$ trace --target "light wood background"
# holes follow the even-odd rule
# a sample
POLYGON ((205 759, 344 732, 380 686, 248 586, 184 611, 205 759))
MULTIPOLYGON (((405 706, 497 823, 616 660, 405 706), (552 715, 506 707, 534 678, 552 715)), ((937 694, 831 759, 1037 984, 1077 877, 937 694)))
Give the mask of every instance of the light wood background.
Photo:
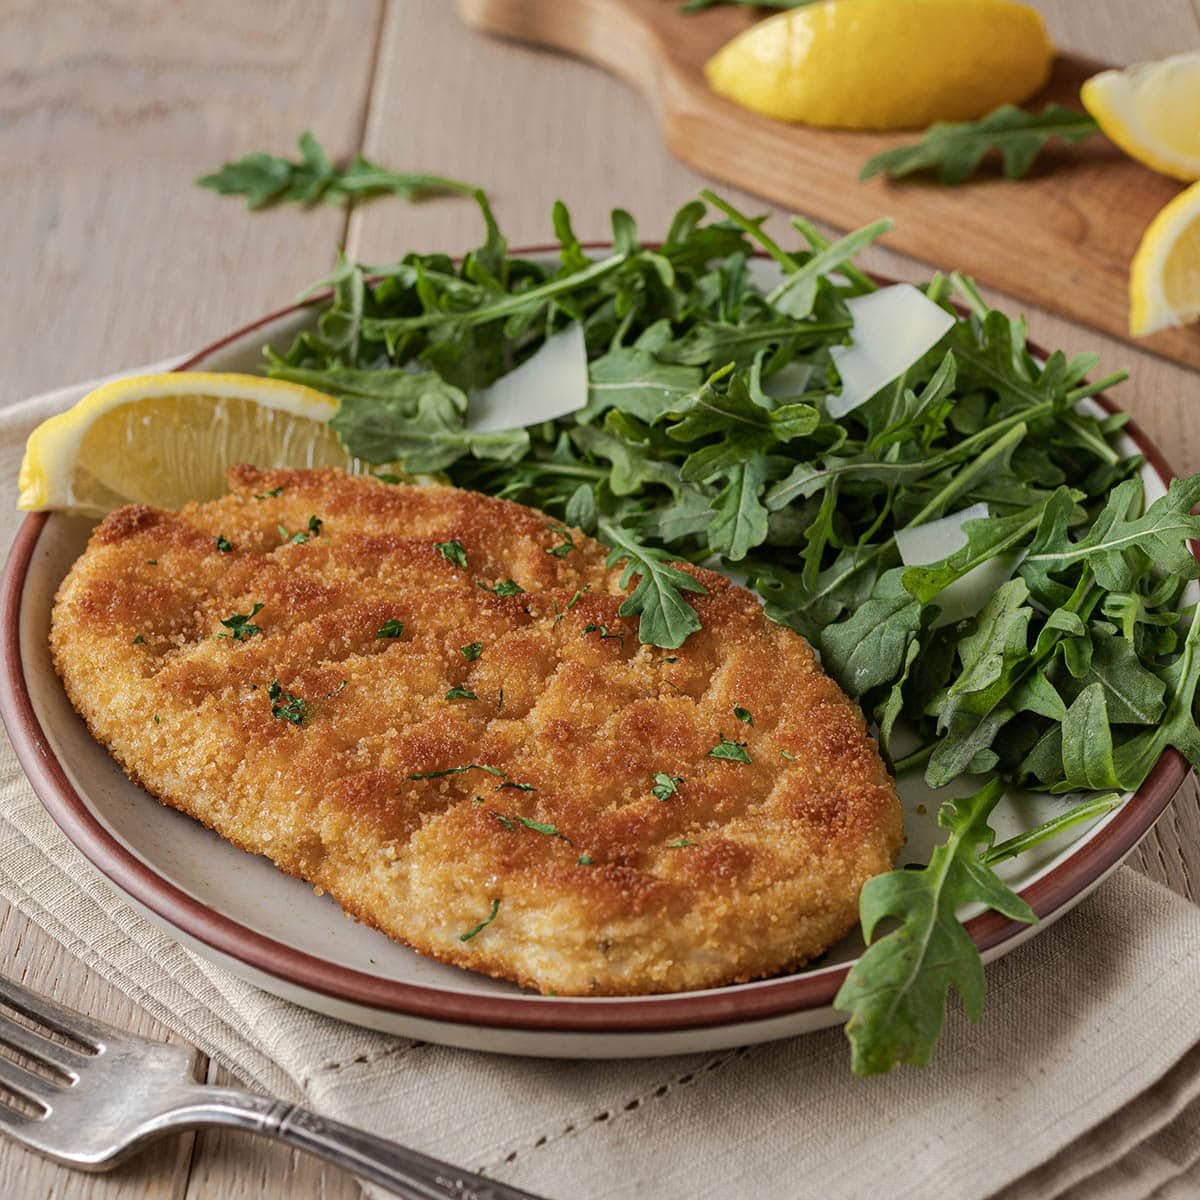
MULTIPOLYGON (((462 251, 480 239, 479 219, 471 203, 449 199, 414 207, 383 199, 349 214, 332 208, 259 214, 191 185, 192 178, 250 150, 290 151, 300 130, 311 127, 335 156, 361 151, 391 166, 454 175, 486 185, 513 244, 545 242, 553 199, 566 200, 582 237, 604 238, 609 208, 620 204, 636 214, 647 237, 662 235, 670 214, 707 181, 670 159, 641 100, 624 85, 582 64, 483 38, 458 28, 447 0, 179 0, 0 0, 0 403, 199 346, 285 302, 328 270, 339 243, 361 260, 390 261, 411 248, 462 251)), ((287 1195, 294 1200, 349 1200, 360 1193, 352 1178, 243 1135, 206 1134, 165 1142, 108 1177, 73 1175, 0 1141, 0 1196, 17 1200, 229 1200, 287 1195)), ((1200 375, 1027 307, 1032 338, 1071 351, 1100 350, 1107 368, 1126 365, 1134 377, 1116 393, 1182 472, 1200 471, 1200 375)), ((1057 43, 1075 52, 1122 63, 1200 47, 1200 0, 1030 0, 1044 12, 1057 43)), ((0 964, 26 982, 111 1022, 151 1036, 169 1036, 137 1004, 88 974, 18 913, 0 908, 0 964)), ((1191 780, 1138 853, 1135 865, 1180 892, 1200 899, 1200 806, 1191 780)), ((918 278, 928 267, 876 248, 866 265, 901 278, 918 278)), ((947 228, 942 268, 954 266, 954 230, 947 228)), ((733 201, 763 211, 770 207, 727 188, 733 201)))

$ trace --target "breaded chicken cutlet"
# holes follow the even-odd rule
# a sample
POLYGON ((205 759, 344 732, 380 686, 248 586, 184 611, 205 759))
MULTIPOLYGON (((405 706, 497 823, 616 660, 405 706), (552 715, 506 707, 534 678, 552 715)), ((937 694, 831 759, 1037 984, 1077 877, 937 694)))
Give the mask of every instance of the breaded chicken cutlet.
POLYGON ((674 651, 639 645, 636 620, 617 615, 625 593, 600 544, 528 507, 453 488, 392 485, 331 470, 265 470, 232 469, 229 496, 174 512, 130 505, 107 516, 61 586, 52 616, 51 651, 72 703, 130 776, 159 799, 333 896, 347 913, 426 955, 558 995, 642 994, 708 987, 780 973, 818 955, 856 925, 859 890, 868 878, 891 867, 902 838, 900 801, 858 709, 822 671, 801 637, 765 618, 757 600, 716 573, 684 566, 708 591, 687 595, 703 626, 674 651))

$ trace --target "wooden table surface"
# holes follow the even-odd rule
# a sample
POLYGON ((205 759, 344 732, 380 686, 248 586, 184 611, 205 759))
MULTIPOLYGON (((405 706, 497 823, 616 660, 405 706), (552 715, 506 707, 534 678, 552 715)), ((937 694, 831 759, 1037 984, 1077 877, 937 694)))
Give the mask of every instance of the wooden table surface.
MULTIPOLYGON (((150 0, 8 0, 0 6, 0 296, 0 404, 198 346, 286 302, 331 266, 338 244, 365 261, 391 261, 410 248, 462 251, 480 240, 479 218, 472 204, 448 199, 415 207, 384 199, 347 214, 336 208, 251 214, 240 203, 191 186, 192 178, 250 150, 290 151, 300 130, 311 128, 335 156, 364 153, 396 169, 424 169, 485 184, 513 244, 545 242, 553 199, 567 201, 581 237, 604 238, 611 206, 631 209, 648 238, 663 233, 670 214, 706 182, 668 156, 643 101, 623 85, 581 64, 473 35, 457 26, 449 0, 190 0, 168 5, 150 0)), ((112 1200, 278 1196, 347 1200, 360 1194, 352 1178, 275 1146, 239 1135, 207 1134, 167 1141, 107 1177, 74 1175, 0 1142, 0 1197, 112 1200)), ((1133 378, 1116 393, 1182 473, 1200 470, 1200 376, 1035 309, 1028 309, 1031 336, 1043 345, 1102 352, 1106 367, 1127 366, 1133 378)), ((1030 0, 1044 12, 1058 45, 1120 64, 1200 47, 1200 0, 1030 0)), ((103 1019, 151 1036, 169 1036, 137 1004, 88 973, 21 915, 0 905, 0 959, 4 970, 103 1019)), ((1194 899, 1200 898, 1200 806, 1191 780, 1133 860, 1146 873, 1194 899)), ((875 248, 865 264, 900 278, 919 278, 928 267, 875 248)), ((770 207, 734 191, 732 200, 762 212, 770 207)), ((952 229, 939 268, 954 267, 952 229)), ((197 1055, 197 1070, 220 1077, 197 1055)))

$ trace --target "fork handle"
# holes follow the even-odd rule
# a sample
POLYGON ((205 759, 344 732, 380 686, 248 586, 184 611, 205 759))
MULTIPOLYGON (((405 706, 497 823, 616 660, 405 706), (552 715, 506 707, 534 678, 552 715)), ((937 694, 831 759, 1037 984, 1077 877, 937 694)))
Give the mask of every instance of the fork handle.
POLYGON ((297 1105, 231 1089, 205 1087, 199 1090, 195 1101, 175 1116, 179 1125, 224 1125, 269 1136, 330 1162, 412 1200, 540 1200, 529 1192, 467 1172, 441 1161, 337 1121, 319 1115, 297 1105))

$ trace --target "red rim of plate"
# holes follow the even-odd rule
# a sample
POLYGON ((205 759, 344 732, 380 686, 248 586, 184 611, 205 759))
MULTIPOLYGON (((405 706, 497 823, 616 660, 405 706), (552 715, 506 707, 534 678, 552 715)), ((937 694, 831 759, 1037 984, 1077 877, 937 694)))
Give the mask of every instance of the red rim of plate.
MULTIPOLYGON (((701 992, 618 998, 565 998, 467 993, 390 980, 326 961, 250 929, 187 894, 145 864, 103 827, 68 779, 33 708, 20 651, 20 617, 25 584, 48 513, 32 513, 21 525, 0 580, 0 711, 19 760, 41 802, 69 839, 107 879, 145 908, 192 939, 267 976, 349 1004, 436 1022, 547 1033, 628 1034, 706 1028, 765 1020, 831 1005, 850 966, 701 992)), ((1041 919, 1053 915, 1097 881, 1135 847, 1165 809, 1187 775, 1187 761, 1176 751, 1168 748, 1141 787, 1092 839, 1019 893, 1041 919)), ((988 910, 965 925, 982 952, 1026 933, 1029 927, 988 910)), ((189 371, 231 342, 324 298, 315 298, 268 315, 207 346, 176 369, 189 371)), ((1164 485, 1175 476, 1161 452, 1132 420, 1123 429, 1164 485)), ((530 255, 555 251, 558 247, 534 247, 515 252, 530 255)), ((1105 396, 1095 397, 1110 413, 1120 411, 1105 396)))

